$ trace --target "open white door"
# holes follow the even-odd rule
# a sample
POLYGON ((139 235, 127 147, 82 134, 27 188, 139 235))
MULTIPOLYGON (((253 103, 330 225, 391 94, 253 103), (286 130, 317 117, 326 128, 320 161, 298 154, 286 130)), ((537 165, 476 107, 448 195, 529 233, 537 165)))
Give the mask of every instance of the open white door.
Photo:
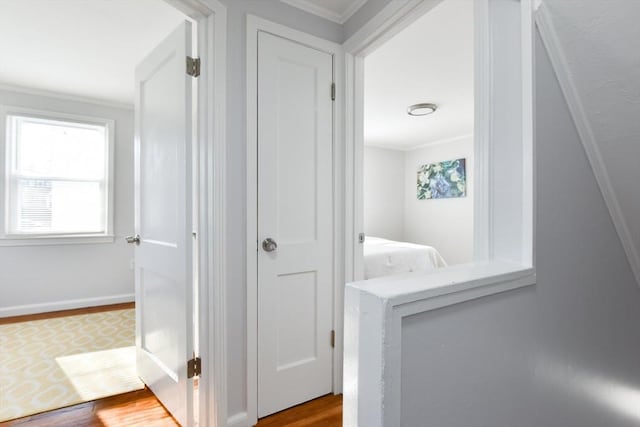
POLYGON ((193 423, 193 387, 187 372, 187 362, 193 355, 194 337, 192 251, 192 176, 191 172, 192 118, 192 77, 186 73, 186 58, 191 55, 191 23, 184 22, 152 52, 136 69, 135 140, 135 267, 137 368, 141 378, 178 422, 185 426, 193 423))
POLYGON ((325 394, 332 392, 332 335, 333 297, 332 266, 333 201, 332 194, 333 109, 331 91, 333 75, 333 55, 260 31, 258 41, 258 239, 260 243, 258 258, 258 416, 262 417, 325 394))

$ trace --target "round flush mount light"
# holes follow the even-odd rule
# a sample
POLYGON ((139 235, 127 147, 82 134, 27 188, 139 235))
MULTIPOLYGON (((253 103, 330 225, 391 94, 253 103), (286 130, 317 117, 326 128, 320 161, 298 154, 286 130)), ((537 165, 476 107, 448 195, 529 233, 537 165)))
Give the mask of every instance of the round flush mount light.
POLYGON ((428 115, 434 113, 437 109, 437 105, 430 103, 418 103, 420 104, 415 104, 408 107, 407 113, 412 116, 423 116, 428 115))

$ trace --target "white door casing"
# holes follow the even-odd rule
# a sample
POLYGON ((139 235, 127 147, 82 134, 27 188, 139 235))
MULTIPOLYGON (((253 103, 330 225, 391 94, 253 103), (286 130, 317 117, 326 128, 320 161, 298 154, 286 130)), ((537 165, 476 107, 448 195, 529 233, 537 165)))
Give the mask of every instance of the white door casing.
POLYGON ((193 386, 187 375, 187 360, 193 356, 193 336, 192 205, 191 147, 192 143, 192 78, 186 72, 186 57, 191 55, 192 30, 190 22, 184 22, 150 53, 136 69, 135 136, 135 233, 141 237, 135 253, 136 330, 137 364, 138 374, 181 425, 191 425, 193 420, 193 386))
POLYGON ((258 226, 258 416, 264 416, 331 392, 332 388, 332 359, 331 336, 333 313, 333 196, 333 107, 331 97, 331 86, 333 78, 333 55, 265 32, 258 32, 258 226), (261 245, 267 237, 275 240, 278 248, 269 253, 261 245))

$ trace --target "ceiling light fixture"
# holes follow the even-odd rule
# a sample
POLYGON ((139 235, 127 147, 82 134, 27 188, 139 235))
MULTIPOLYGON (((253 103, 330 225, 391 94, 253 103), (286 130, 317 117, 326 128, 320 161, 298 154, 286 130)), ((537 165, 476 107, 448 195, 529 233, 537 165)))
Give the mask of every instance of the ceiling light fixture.
POLYGON ((438 108, 436 104, 428 103, 421 103, 409 106, 406 112, 412 116, 423 116, 431 114, 435 112, 438 108))

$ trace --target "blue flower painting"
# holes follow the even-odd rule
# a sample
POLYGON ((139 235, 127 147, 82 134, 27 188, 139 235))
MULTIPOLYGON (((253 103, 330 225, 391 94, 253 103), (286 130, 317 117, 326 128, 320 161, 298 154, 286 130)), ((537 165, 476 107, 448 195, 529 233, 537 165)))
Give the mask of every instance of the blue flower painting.
POLYGON ((462 158, 423 165, 418 168, 417 179, 417 200, 448 198, 466 197, 466 160, 462 158))

